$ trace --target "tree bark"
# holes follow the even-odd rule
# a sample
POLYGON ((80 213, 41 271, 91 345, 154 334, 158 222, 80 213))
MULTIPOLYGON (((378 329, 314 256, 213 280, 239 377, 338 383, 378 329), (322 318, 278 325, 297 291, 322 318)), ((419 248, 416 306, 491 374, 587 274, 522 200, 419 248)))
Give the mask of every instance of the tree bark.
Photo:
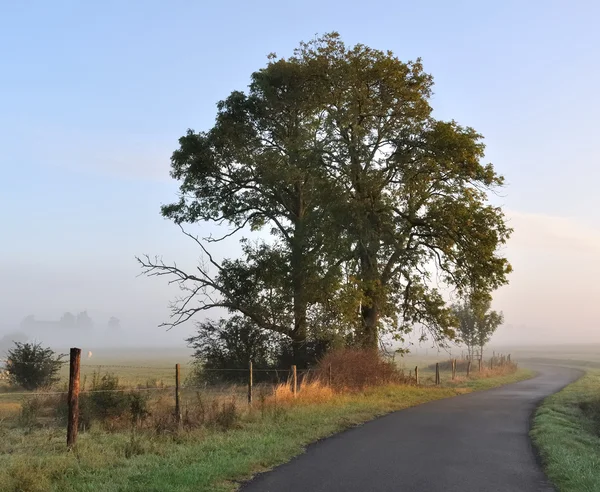
POLYGON ((301 369, 305 369, 308 363, 307 338, 307 286, 305 258, 306 241, 305 206, 302 187, 300 184, 296 184, 295 189, 296 195, 294 233, 291 245, 291 262, 293 297, 293 305, 294 327, 292 333, 292 340, 293 360, 295 365, 301 369))
POLYGON ((362 326, 362 331, 359 342, 363 348, 376 350, 378 347, 378 326, 380 314, 379 298, 380 294, 378 291, 380 284, 377 259, 377 253, 364 248, 361 254, 361 261, 362 279, 365 284, 364 293, 364 300, 361 306, 362 326))
POLYGON ((379 310, 376 304, 365 306, 364 304, 361 308, 361 313, 363 320, 363 326, 360 343, 361 347, 367 349, 372 349, 376 350, 378 347, 378 332, 379 310))

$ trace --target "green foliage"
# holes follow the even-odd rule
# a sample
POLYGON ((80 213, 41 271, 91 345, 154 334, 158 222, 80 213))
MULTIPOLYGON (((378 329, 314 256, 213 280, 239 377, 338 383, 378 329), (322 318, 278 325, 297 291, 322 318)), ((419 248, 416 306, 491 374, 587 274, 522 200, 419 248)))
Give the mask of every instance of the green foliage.
POLYGON ((19 413, 18 425, 22 428, 30 430, 38 425, 38 420, 40 416, 42 408, 42 402, 40 398, 34 396, 28 398, 23 401, 20 414, 19 413))
POLYGON ((54 351, 49 348, 43 348, 39 342, 27 343, 15 342, 14 347, 8 351, 7 358, 7 369, 11 383, 22 387, 27 390, 34 390, 43 387, 48 387, 58 382, 60 378, 58 374, 63 363, 64 354, 57 355, 54 351))
MULTIPOLYGON (((274 332, 262 329, 247 318, 234 316, 228 319, 221 319, 217 322, 206 320, 197 324, 197 333, 186 340, 189 346, 194 349, 194 368, 189 377, 188 383, 193 385, 222 382, 247 382, 247 371, 250 360, 257 371, 253 376, 256 384, 264 381, 275 382, 287 376, 287 372, 277 371, 283 368, 288 368, 293 362, 292 348, 289 339, 274 332)), ((327 340, 308 339, 305 343, 307 361, 314 363, 324 354, 330 345, 327 340)))
MULTIPOLYGON (((79 425, 82 430, 90 429, 95 422, 105 422, 111 419, 120 420, 131 423, 135 425, 145 420, 150 415, 149 406, 149 397, 147 393, 132 391, 125 391, 124 387, 119 383, 119 378, 112 373, 101 374, 94 371, 89 391, 80 395, 79 404, 80 413, 79 418, 79 425)), ((61 422, 66 422, 68 405, 66 398, 62 398, 56 407, 56 415, 61 422)))
POLYGON ((179 224, 207 221, 232 225, 234 234, 245 229, 270 231, 271 241, 252 243, 243 240, 242 257, 215 262, 207 247, 219 238, 195 239, 207 260, 194 275, 152 259, 139 260, 148 275, 172 275, 188 294, 174 305, 174 325, 185 321, 198 312, 222 307, 251 319, 259 327, 289 337, 297 363, 306 364, 306 342, 317 330, 327 330, 333 339, 375 348, 382 330, 400 338, 417 323, 438 342, 455 337, 454 318, 435 282, 464 293, 472 288, 486 293, 504 284, 512 267, 497 251, 510 235, 502 210, 487 203, 487 193, 504 184, 492 165, 483 163, 484 149, 481 135, 471 128, 433 118, 430 104, 433 82, 419 61, 404 63, 392 54, 362 45, 347 47, 335 32, 300 45, 289 58, 270 57, 267 66, 252 74, 248 93, 236 91, 219 103, 215 126, 204 133, 189 130, 172 156, 172 177, 180 182, 180 201, 163 207, 162 214, 179 224))
POLYGON ((558 490, 566 492, 584 492, 600 490, 600 412, 598 402, 598 388, 600 384, 600 372, 592 370, 579 380, 568 386, 558 393, 547 398, 537 410, 533 422, 531 434, 543 461, 546 474, 558 490))
POLYGON ((480 357, 484 347, 489 341, 496 330, 503 322, 503 314, 491 310, 491 298, 488 296, 472 296, 468 300, 453 306, 453 310, 458 322, 458 329, 460 340, 467 346, 470 358, 473 358, 475 348, 480 348, 480 357))

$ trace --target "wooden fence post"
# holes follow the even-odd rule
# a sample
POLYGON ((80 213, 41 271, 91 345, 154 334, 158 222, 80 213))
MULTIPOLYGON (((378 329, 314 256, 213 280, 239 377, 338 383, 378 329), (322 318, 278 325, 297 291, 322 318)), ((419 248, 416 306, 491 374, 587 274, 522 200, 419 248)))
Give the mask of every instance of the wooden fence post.
POLYGON ((67 447, 69 450, 73 448, 76 442, 78 429, 79 409, 80 375, 80 364, 81 348, 70 348, 70 355, 69 378, 68 401, 68 415, 67 438, 67 447))
POLYGON ((468 360, 467 365, 467 369, 466 374, 467 378, 469 377, 470 373, 471 364, 471 360, 468 360))
POLYGON ((483 371, 482 370, 482 359, 480 356, 479 361, 479 372, 483 371))
POLYGON ((494 362, 494 358, 493 356, 490 360, 490 369, 493 370, 494 362))
POLYGON ((441 384, 440 383, 440 382, 439 363, 436 363, 435 383, 437 385, 441 384))
POLYGON ((294 397, 298 396, 297 395, 297 370, 296 365, 292 365, 292 389, 294 397))
POLYGON ((331 389, 332 383, 332 366, 330 363, 328 366, 328 385, 331 389))
POLYGON ((248 404, 252 406, 253 392, 253 372, 252 361, 249 361, 249 368, 248 389, 248 404))
POLYGON ((511 361, 511 354, 508 354, 507 359, 508 363, 512 362, 511 361))
POLYGON ((419 379, 418 366, 415 366, 415 378, 416 386, 420 385, 419 384, 419 379))
POLYGON ((180 364, 176 364, 175 369, 175 415, 176 423, 180 426, 182 418, 181 412, 180 391, 180 364))
POLYGON ((452 359, 451 362, 452 375, 451 378, 453 380, 455 379, 456 371, 456 367, 457 363, 456 359, 452 359))

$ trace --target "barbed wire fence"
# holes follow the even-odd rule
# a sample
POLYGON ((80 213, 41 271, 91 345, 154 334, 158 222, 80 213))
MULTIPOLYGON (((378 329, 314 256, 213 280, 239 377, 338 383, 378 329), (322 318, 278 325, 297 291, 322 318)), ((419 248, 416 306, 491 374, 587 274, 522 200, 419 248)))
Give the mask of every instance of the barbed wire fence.
MULTIPOLYGON (((0 404, 3 399, 30 398, 57 398, 56 402, 66 408, 67 448, 71 449, 75 445, 80 424, 80 397, 97 399, 102 405, 102 395, 126 394, 131 395, 145 395, 146 399, 153 398, 153 405, 162 408, 165 414, 174 420, 176 427, 181 428, 187 415, 188 405, 195 400, 212 398, 213 403, 227 399, 244 402, 251 408, 256 394, 262 399, 277 387, 285 387, 295 399, 304 382, 311 379, 312 369, 299 370, 293 365, 288 368, 270 368, 254 367, 251 361, 247 368, 201 368, 199 379, 193 365, 185 365, 183 378, 180 364, 168 366, 105 364, 81 364, 81 350, 73 347, 70 352, 68 378, 59 383, 64 389, 28 391, 0 391, 0 404)), ((486 364, 481 357, 471 360, 451 359, 440 366, 439 362, 424 368, 427 376, 423 377, 417 365, 406 374, 402 369, 402 376, 405 384, 420 386, 441 385, 441 370, 450 372, 449 378, 456 380, 459 372, 469 377, 471 373, 497 368, 512 363, 510 355, 498 355, 494 354, 486 364)), ((330 387, 334 386, 336 375, 330 364, 319 376, 320 383, 330 387)), ((8 379, 8 372, 0 367, 0 378, 8 379)), ((0 413, 0 425, 3 419, 0 413)))

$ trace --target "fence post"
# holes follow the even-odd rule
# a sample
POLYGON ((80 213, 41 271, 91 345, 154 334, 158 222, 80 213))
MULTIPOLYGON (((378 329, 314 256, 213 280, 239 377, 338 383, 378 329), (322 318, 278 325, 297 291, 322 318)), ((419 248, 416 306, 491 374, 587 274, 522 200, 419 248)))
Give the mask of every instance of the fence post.
POLYGON ((467 370, 466 374, 467 378, 469 377, 470 373, 471 364, 471 360, 468 360, 467 365, 467 370))
POLYGON ((328 385, 331 389, 332 383, 332 366, 330 363, 328 366, 328 385))
POLYGON ((453 380, 455 379, 456 369, 456 359, 452 359, 451 362, 451 379, 453 380))
POLYGON ((479 360, 479 372, 483 371, 482 370, 482 357, 480 357, 479 360))
POLYGON ((79 409, 80 374, 80 364, 81 348, 70 348, 70 355, 69 378, 68 401, 68 415, 67 438, 67 449, 72 449, 76 442, 78 429, 79 409))
POLYGON ((176 423, 180 426, 182 418, 181 412, 180 395, 180 364, 176 364, 175 369, 176 374, 175 375, 175 415, 176 423))
POLYGON ((441 384, 440 383, 440 382, 439 363, 436 363, 435 383, 437 385, 441 384))
POLYGON ((248 404, 252 406, 253 394, 253 370, 252 361, 249 361, 249 368, 248 389, 248 404))
POLYGON ((415 381, 417 387, 419 384, 419 379, 418 366, 415 366, 415 381))
POLYGON ((508 363, 512 362, 511 361, 511 354, 508 354, 507 359, 508 363))
POLYGON ((493 356, 490 360, 490 369, 493 370, 494 361, 494 357, 493 356))
POLYGON ((297 370, 296 365, 292 365, 292 389, 294 397, 296 397, 297 393, 297 370))

